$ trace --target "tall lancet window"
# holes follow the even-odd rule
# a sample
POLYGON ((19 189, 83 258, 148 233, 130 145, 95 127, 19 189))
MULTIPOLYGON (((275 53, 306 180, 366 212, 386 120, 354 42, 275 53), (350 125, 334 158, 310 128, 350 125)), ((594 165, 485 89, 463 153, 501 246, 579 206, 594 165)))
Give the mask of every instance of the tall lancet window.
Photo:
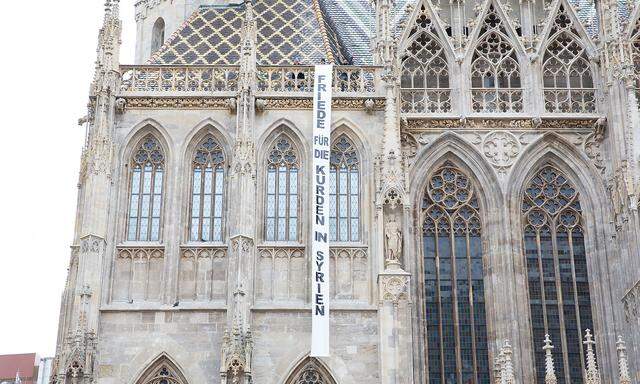
POLYGON ((225 181, 225 172, 226 164, 223 149, 213 137, 208 136, 200 143, 195 152, 192 164, 192 188, 190 209, 191 213, 190 228, 190 241, 219 242, 223 240, 225 181))
POLYGON ((360 163, 356 148, 346 135, 341 135, 333 145, 331 156, 330 187, 330 226, 331 240, 339 242, 356 242, 360 241, 360 163))
POLYGON ((423 4, 421 10, 410 33, 411 43, 402 62, 401 92, 402 100, 402 111, 406 113, 443 113, 451 111, 451 96, 449 70, 446 55, 435 30, 432 19, 423 4))
MULTIPOLYGON (((524 239, 528 277, 528 288, 532 321, 532 345, 539 346, 543 341, 548 333, 555 344, 554 355, 559 384, 582 383, 585 364, 583 353, 583 329, 593 329, 592 315, 584 236, 584 225, 578 193, 566 176, 553 166, 546 166, 533 177, 526 190, 523 202, 524 239)), ((544 383, 544 353, 540 348, 536 348, 535 356, 538 375, 538 384, 544 383)))
POLYGON ((564 7, 560 6, 550 33, 550 42, 545 52, 543 64, 543 72, 545 111, 552 113, 596 113, 595 93, 593 77, 586 51, 580 42, 580 39, 571 19, 564 7))
POLYGON ((165 157, 161 146, 156 138, 150 135, 143 139, 141 143, 134 153, 130 163, 130 194, 128 216, 127 241, 160 241, 161 223, 163 199, 163 191, 165 163, 165 157))
POLYGON ((300 167, 299 154, 296 147, 288 137, 283 135, 277 139, 267 157, 266 198, 266 223, 265 234, 267 241, 299 241, 299 236, 299 174, 300 167))
POLYGON ((452 384, 472 383, 481 384, 490 384, 485 307, 482 241, 482 228, 475 188, 471 179, 452 164, 448 162, 430 177, 422 205, 425 288, 429 383, 452 384))
POLYGON ((523 96, 521 80, 521 71, 516 52, 511 42, 504 23, 492 4, 480 28, 479 41, 473 55, 471 68, 472 102, 472 108, 474 112, 523 112, 523 96))

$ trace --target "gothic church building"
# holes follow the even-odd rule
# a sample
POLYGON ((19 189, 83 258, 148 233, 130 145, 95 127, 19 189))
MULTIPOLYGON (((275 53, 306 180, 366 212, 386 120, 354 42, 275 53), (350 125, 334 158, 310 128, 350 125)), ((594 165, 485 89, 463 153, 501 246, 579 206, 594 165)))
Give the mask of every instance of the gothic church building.
POLYGON ((135 64, 120 63, 121 25, 118 0, 107 0, 87 114, 80 121, 87 131, 80 172, 76 230, 62 303, 53 384, 640 384, 640 116, 640 2, 628 0, 141 0, 135 4, 137 34, 135 64), (311 150, 314 64, 334 63, 330 183, 331 357, 311 358, 311 150))

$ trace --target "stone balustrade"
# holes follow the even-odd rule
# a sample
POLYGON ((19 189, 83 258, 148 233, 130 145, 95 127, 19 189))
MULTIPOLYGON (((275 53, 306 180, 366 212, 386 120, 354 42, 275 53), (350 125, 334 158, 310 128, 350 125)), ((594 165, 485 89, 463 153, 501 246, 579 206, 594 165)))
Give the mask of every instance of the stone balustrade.
MULTIPOLYGON (((235 94, 238 89, 240 67, 234 66, 183 66, 125 65, 121 67, 121 80, 119 96, 208 96, 222 96, 235 94)), ((262 66, 257 68, 256 81, 258 94, 262 97, 277 96, 288 96, 311 97, 314 83, 314 68, 310 66, 262 66)), ((381 77, 382 68, 362 66, 335 66, 334 71, 334 94, 339 97, 360 98, 383 97, 384 93, 381 77)))

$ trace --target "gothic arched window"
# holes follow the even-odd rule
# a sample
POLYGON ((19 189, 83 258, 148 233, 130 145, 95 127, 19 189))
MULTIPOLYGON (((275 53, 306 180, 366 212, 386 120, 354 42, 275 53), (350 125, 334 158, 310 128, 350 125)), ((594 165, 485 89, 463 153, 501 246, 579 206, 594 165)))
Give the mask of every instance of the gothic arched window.
POLYGON ((130 194, 128 214, 127 241, 160 241, 160 234, 163 199, 163 192, 165 161, 163 150, 157 139, 151 135, 143 139, 141 143, 132 156, 130 163, 130 194))
POLYGON ((346 135, 341 135, 333 145, 331 156, 330 189, 330 226, 331 240, 339 242, 360 242, 360 214, 361 210, 360 195, 360 163, 356 148, 346 135))
POLYGON ((592 113, 596 112, 594 81, 586 51, 580 43, 578 35, 573 26, 573 22, 564 7, 560 6, 558 13, 555 18, 551 33, 551 41, 547 48, 544 56, 543 71, 545 110, 551 113, 592 113))
POLYGON ((152 54, 159 50, 162 46, 165 40, 165 22, 163 18, 158 18, 154 24, 152 31, 151 52, 152 54))
POLYGON ((473 55, 471 67, 472 106, 473 112, 523 112, 523 95, 521 81, 521 71, 516 52, 510 41, 504 24, 493 5, 491 5, 481 27, 479 38, 479 42, 476 47, 473 55))
POLYGON ((448 63, 444 50, 438 38, 430 16, 423 4, 421 11, 410 34, 412 40, 402 61, 401 93, 402 99, 402 111, 406 113, 443 113, 451 111, 451 95, 448 63))
POLYGON ((145 372, 137 382, 137 384, 187 384, 187 381, 175 365, 169 361, 166 357, 162 357, 150 367, 145 372))
MULTIPOLYGON (((538 346, 545 338, 546 333, 550 335, 555 344, 554 354, 559 384, 582 383, 585 364, 583 353, 583 329, 593 329, 591 305, 584 236, 584 225, 578 193, 566 176, 553 166, 546 166, 536 173, 526 189, 523 201, 524 239, 526 261, 528 276, 528 287, 532 326, 532 343, 538 346)), ((537 348, 535 356, 538 375, 538 384, 544 383, 544 352, 537 348)))
POLYGON ((430 177, 422 206, 423 230, 424 269, 429 379, 429 383, 467 383, 490 384, 484 290, 483 256, 481 235, 482 229, 476 193, 472 180, 452 164, 448 162, 430 177))
POLYGON ((267 157, 266 196, 266 221, 265 236, 267 241, 299 241, 299 190, 300 184, 299 177, 300 163, 297 148, 287 136, 282 135, 276 140, 267 157))
POLYGON ((191 212, 189 234, 189 241, 219 242, 223 240, 225 181, 225 171, 226 167, 225 156, 222 148, 212 136, 208 136, 198 146, 193 157, 192 168, 192 181, 190 211, 191 212))
POLYGON ((324 367, 322 367, 314 358, 309 358, 300 364, 298 368, 297 368, 286 382, 286 384, 335 384, 335 381, 331 377, 324 367))

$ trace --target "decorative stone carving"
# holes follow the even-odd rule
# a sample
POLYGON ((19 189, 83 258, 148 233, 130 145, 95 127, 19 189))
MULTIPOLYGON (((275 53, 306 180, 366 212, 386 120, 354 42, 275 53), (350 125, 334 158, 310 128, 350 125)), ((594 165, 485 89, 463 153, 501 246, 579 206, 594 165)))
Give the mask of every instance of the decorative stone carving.
POLYGON ((467 129, 482 130, 507 129, 528 130, 532 129, 553 130, 584 129, 593 129, 595 124, 598 120, 597 118, 581 119, 545 118, 540 119, 539 123, 536 123, 530 118, 500 119, 472 118, 466 118, 462 119, 409 119, 407 123, 407 130, 413 133, 431 130, 446 129, 467 129))
POLYGON ((553 358, 552 351, 555 347, 551 343, 550 336, 547 334, 545 337, 545 344, 543 348, 545 352, 545 384, 557 384, 557 380, 553 358))
POLYGON ((485 136, 482 142, 482 151, 492 165, 497 168, 499 172, 504 174, 509 167, 514 163, 521 151, 521 146, 517 138, 512 133, 504 131, 492 131, 485 136))
POLYGON ((237 110, 237 99, 235 98, 228 98, 227 101, 227 108, 229 109, 230 113, 235 113, 237 110))
POLYGON ((126 103, 127 105, 126 99, 122 98, 117 98, 115 102, 115 109, 118 114, 121 114, 125 112, 126 108, 126 103))
POLYGON ((385 225, 385 234, 386 256, 386 260, 388 264, 398 264, 402 253, 402 233, 400 223, 396 222, 395 216, 390 216, 388 220, 385 225))
POLYGON ((386 302, 398 303, 400 301, 408 301, 410 297, 409 294, 409 282, 410 280, 409 275, 399 274, 382 274, 380 278, 381 287, 380 292, 380 297, 381 301, 386 302))
POLYGON ((90 252, 97 253, 102 251, 105 244, 103 239, 99 237, 90 235, 85 237, 81 239, 80 244, 80 249, 82 253, 86 253, 90 252))
POLYGON ((585 341, 582 343, 587 347, 586 358, 586 371, 585 384, 600 384, 601 382, 600 373, 597 364, 594 348, 596 344, 594 340, 590 330, 587 328, 585 335, 585 341))
POLYGON ((401 143, 403 155, 408 158, 412 158, 416 156, 418 149, 418 143, 415 137, 411 134, 406 132, 401 132, 401 143))
POLYGON ((376 104, 373 99, 366 99, 364 102, 364 109, 368 114, 372 114, 374 112, 376 104))
POLYGON ((618 356, 619 384, 631 384, 631 377, 629 371, 629 369, 626 352, 627 349, 625 343, 620 335, 616 344, 618 356))
POLYGON ((223 110, 229 108, 228 99, 224 98, 202 97, 177 97, 169 98, 147 97, 126 97, 128 109, 218 109, 223 110))

